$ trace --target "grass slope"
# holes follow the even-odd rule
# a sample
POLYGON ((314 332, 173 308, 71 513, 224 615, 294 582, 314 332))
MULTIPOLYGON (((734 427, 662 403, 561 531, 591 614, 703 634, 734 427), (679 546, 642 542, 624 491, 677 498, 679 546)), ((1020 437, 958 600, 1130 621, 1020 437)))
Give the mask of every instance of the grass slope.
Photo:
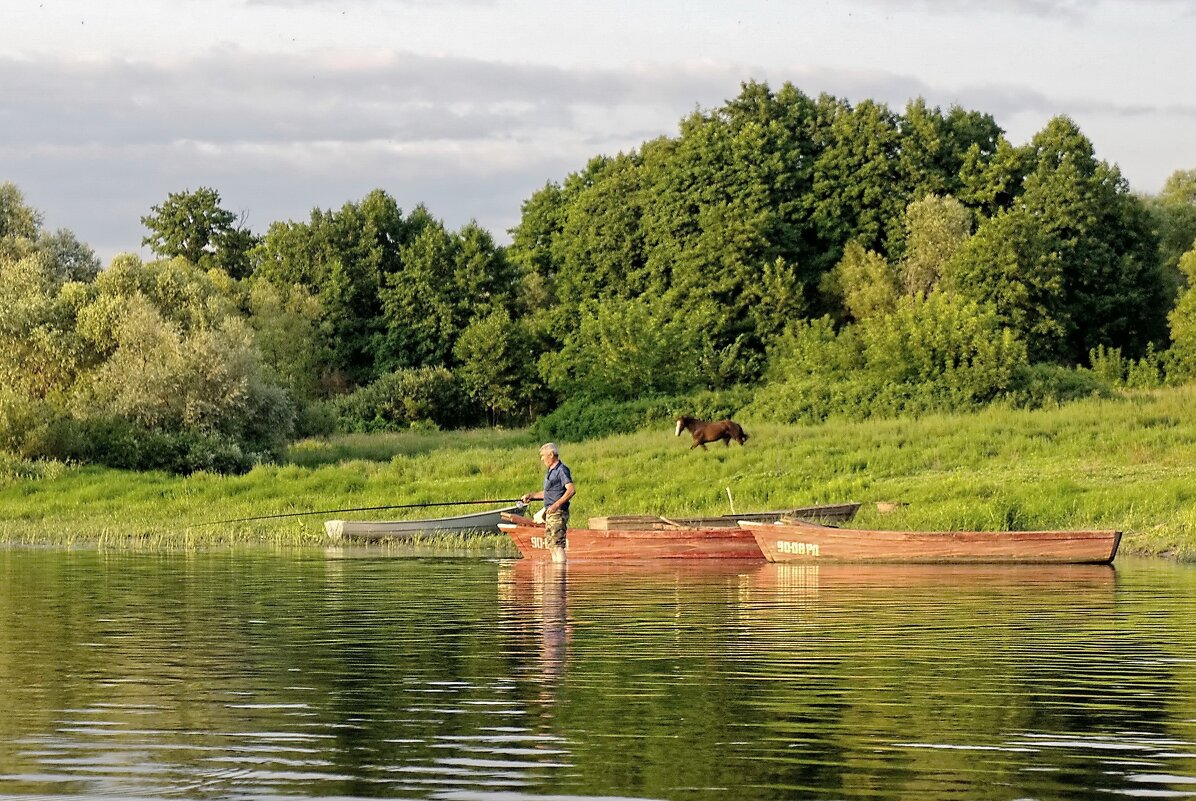
MULTIPOLYGON (((1119 528, 1126 532, 1123 553, 1160 553, 1196 560, 1196 414, 1196 387, 1180 387, 1030 412, 993 408, 974 414, 860 422, 831 421, 815 426, 789 426, 743 421, 752 437, 747 446, 693 451, 666 429, 560 445, 578 483, 574 525, 592 515, 649 512, 672 515, 730 512, 726 490, 729 486, 738 512, 846 500, 905 502, 901 510, 882 516, 870 502, 856 519, 861 527, 940 529, 1119 528)), ((511 498, 540 485, 537 443, 526 431, 467 431, 350 436, 295 444, 284 464, 258 467, 244 476, 193 475, 188 477, 0 461, 0 540, 17 543, 94 544, 111 547, 198 547, 235 543, 323 544, 323 515, 258 522, 198 525, 212 521, 300 511, 466 499, 511 498)), ((457 513, 454 507, 392 512, 394 517, 427 517, 457 513)), ((511 552, 500 537, 450 545, 511 552)), ((378 518, 388 513, 374 513, 335 517, 378 518)))

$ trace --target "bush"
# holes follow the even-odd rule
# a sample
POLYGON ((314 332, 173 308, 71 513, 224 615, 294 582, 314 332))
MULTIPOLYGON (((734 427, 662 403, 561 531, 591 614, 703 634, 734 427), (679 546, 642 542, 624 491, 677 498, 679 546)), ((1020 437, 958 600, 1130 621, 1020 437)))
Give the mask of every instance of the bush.
POLYGON ((225 473, 244 473, 271 454, 247 452, 231 437, 193 431, 171 432, 153 431, 119 418, 83 419, 60 417, 42 430, 39 438, 25 441, 25 451, 32 457, 105 465, 112 468, 132 470, 161 470, 177 474, 188 474, 198 471, 225 473))
POLYGON ((794 321, 770 346, 765 376, 769 382, 780 382, 808 376, 817 376, 823 379, 843 379, 857 373, 863 366, 863 356, 854 327, 849 326, 837 332, 830 317, 825 316, 819 319, 794 321))
POLYGON ((752 388, 741 386, 719 391, 702 391, 686 395, 657 395, 630 401, 619 401, 604 399, 575 398, 565 402, 551 413, 539 419, 532 428, 537 437, 544 440, 575 441, 637 431, 649 427, 669 427, 677 416, 685 414, 709 420, 733 417, 751 400, 752 388))
MULTIPOLYGON (((855 378, 826 381, 808 377, 801 379, 767 385, 759 389, 747 410, 750 415, 771 421, 791 424, 820 422, 833 417, 853 420, 975 409, 982 405, 971 394, 942 383, 926 382, 884 382, 874 375, 865 374, 855 378)), ((1020 366, 1013 372, 1009 387, 993 397, 992 402, 1016 408, 1039 408, 1092 397, 1111 397, 1113 393, 1109 386, 1087 370, 1066 368, 1056 365, 1041 364, 1020 366)))
POLYGON ((836 332, 828 318, 794 324, 770 349, 769 383, 757 392, 748 413, 779 422, 815 422, 835 415, 852 419, 974 408, 1002 396, 1012 387, 1018 372, 1027 366, 1026 348, 1008 329, 1000 326, 994 309, 938 291, 927 297, 902 297, 891 314, 874 316, 836 332))
POLYGON ((714 365, 716 353, 707 353, 707 341, 715 319, 710 309, 694 309, 682 314, 661 299, 606 300, 581 306, 578 332, 558 350, 547 352, 540 357, 539 366, 547 384, 553 391, 566 398, 603 398, 615 401, 635 401, 645 395, 664 395, 685 391, 717 377, 705 375, 702 368, 714 365))
POLYGON ((481 417, 481 410, 470 400, 462 382, 447 369, 440 367, 425 367, 399 370, 383 376, 368 386, 334 400, 332 404, 342 430, 352 432, 391 431, 409 428, 416 423, 433 423, 442 428, 453 428, 475 422, 481 417))
POLYGON ((302 404, 297 408, 295 424, 295 436, 300 439, 314 437, 323 437, 333 434, 337 429, 339 420, 333 402, 320 400, 302 404))
POLYGON ((1000 399, 1002 403, 1017 408, 1038 408, 1056 405, 1092 397, 1109 398, 1115 396, 1110 384, 1090 370, 1067 368, 1052 364, 1036 364, 1019 369, 1012 387, 1000 399))
POLYGON ((879 387, 900 384, 927 384, 941 386, 941 397, 965 403, 983 404, 1009 388, 1016 371, 1028 364, 1026 347, 1010 329, 1001 325, 994 308, 945 293, 936 292, 925 298, 903 298, 894 314, 868 320, 859 326, 866 372, 874 377, 879 387))

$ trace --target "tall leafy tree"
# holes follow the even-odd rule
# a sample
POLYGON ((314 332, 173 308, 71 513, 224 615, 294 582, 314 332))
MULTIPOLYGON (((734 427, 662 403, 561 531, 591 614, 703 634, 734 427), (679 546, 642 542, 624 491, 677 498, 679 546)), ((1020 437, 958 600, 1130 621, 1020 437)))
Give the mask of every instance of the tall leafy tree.
POLYGON ((970 235, 973 221, 972 212, 951 196, 942 197, 932 194, 910 204, 905 211, 906 241, 905 256, 900 269, 904 292, 908 295, 927 294, 937 286, 953 259, 970 235))
POLYGON ((833 255, 836 262, 843 246, 849 241, 857 241, 867 249, 885 254, 891 226, 899 226, 901 215, 910 198, 902 190, 904 182, 900 167, 901 136, 897 126, 897 118, 885 105, 871 101, 863 101, 853 108, 846 103, 825 96, 818 102, 825 129, 825 144, 815 162, 813 191, 810 197, 810 212, 824 241, 833 245, 826 255, 833 255))
POLYGON ((857 321, 888 314, 893 312, 901 295, 897 273, 884 257, 874 251, 868 251, 858 242, 850 242, 844 251, 843 258, 826 279, 830 291, 840 297, 843 308, 852 319, 857 321))
POLYGON ((42 227, 42 214, 27 204, 23 194, 17 186, 9 181, 0 185, 0 240, 24 239, 29 240, 35 239, 42 227))
POLYGON ((534 363, 525 329, 504 309, 497 309, 487 315, 475 317, 460 334, 454 345, 454 355, 459 365, 455 372, 463 383, 471 397, 487 409, 489 421, 494 426, 502 417, 511 415, 528 404, 536 395, 539 384, 534 372, 534 363))
POLYGON ((1150 228, 1149 219, 1141 201, 1129 193, 1128 185, 1117 168, 1095 158, 1091 143, 1070 118, 1056 117, 1027 144, 1034 167, 1025 180, 1025 190, 1017 205, 1040 225, 1062 267, 1065 284, 1066 312, 1072 322, 1066 357, 1080 362, 1098 345, 1122 348, 1128 355, 1138 355, 1165 336, 1164 286, 1157 262, 1158 243, 1150 228))
POLYGON ((1196 377, 1196 287, 1196 245, 1181 256, 1178 262, 1178 269, 1182 271, 1187 283, 1186 288, 1181 290, 1175 306, 1169 314, 1170 333, 1172 344, 1168 354, 1168 364, 1167 377, 1170 382, 1177 383, 1191 380, 1196 377))
POLYGON ((1159 194, 1144 200, 1151 215, 1154 231, 1160 242, 1160 255, 1161 267, 1168 292, 1172 297, 1180 288, 1188 285, 1189 277, 1179 267, 1180 257, 1191 249, 1196 240, 1196 169, 1176 171, 1168 178, 1159 194))
POLYGON ((243 218, 221 207, 219 192, 205 186, 196 190, 171 193, 163 203, 153 206, 150 214, 142 217, 141 222, 151 232, 141 241, 159 255, 170 258, 182 257, 204 268, 217 267, 238 278, 246 276, 250 271, 249 254, 258 239, 245 227, 243 218))
POLYGON ((996 311, 1000 323, 1014 331, 1028 345, 1031 361, 1069 361, 1072 355, 1069 345, 1075 325, 1068 308, 1066 267, 1046 232, 1034 217, 1025 210, 1000 211, 995 216, 982 222, 975 234, 964 242, 956 254, 946 266, 941 284, 944 289, 989 306, 996 311))
POLYGON ((403 270, 402 251, 419 232, 435 222, 422 206, 405 217, 392 196, 378 188, 358 202, 349 202, 334 210, 313 209, 307 222, 281 222, 273 224, 253 254, 256 278, 268 281, 283 289, 296 283, 312 293, 320 307, 320 349, 332 355, 326 370, 329 390, 367 383, 388 371, 390 365, 382 338, 386 329, 381 292, 386 281, 403 270))
POLYGON ((1028 341, 1032 357, 1072 364, 1084 361, 1093 347, 1117 347, 1134 356, 1164 336, 1164 286, 1158 269, 1155 240, 1143 204, 1130 193, 1117 168, 1095 158, 1091 144, 1071 119, 1058 116, 1017 153, 999 149, 996 159, 1009 168, 983 197, 1007 205, 982 223, 953 266, 953 287, 958 291, 992 303, 1004 320, 1028 341))

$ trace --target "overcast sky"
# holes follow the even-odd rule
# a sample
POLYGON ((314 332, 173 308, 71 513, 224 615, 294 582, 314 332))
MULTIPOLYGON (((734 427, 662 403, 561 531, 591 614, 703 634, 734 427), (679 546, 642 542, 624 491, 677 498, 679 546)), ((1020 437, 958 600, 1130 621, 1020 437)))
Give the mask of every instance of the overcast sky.
POLYGON ((70 228, 106 261, 120 251, 142 252, 140 218, 173 191, 210 186, 260 234, 275 220, 306 219, 313 207, 338 207, 381 186, 407 211, 421 201, 454 229, 474 218, 503 242, 531 192, 580 168, 591 155, 624 151, 660 134, 675 135, 682 115, 735 97, 743 80, 764 80, 777 89, 787 80, 812 97, 824 91, 854 103, 871 97, 899 110, 912 97, 991 113, 1014 143, 1022 144, 1056 114, 1069 114, 1093 142, 1099 158, 1118 164, 1135 192, 1156 193, 1173 170, 1196 168, 1196 98, 1191 57, 1196 36, 1196 0, 856 0, 775 2, 503 0, 5 0, 0 16, 0 181, 14 181, 52 229, 70 228))

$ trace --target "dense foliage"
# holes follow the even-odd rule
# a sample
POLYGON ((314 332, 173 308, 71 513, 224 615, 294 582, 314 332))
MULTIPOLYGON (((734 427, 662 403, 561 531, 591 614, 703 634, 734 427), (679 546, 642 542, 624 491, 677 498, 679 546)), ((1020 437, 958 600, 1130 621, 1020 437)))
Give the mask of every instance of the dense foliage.
POLYGON ((277 453, 290 439, 295 408, 287 392, 267 379, 250 326, 239 312, 240 287, 221 271, 208 272, 181 258, 146 265, 134 257, 120 257, 106 270, 75 275, 48 249, 27 243, 24 257, 0 262, 0 301, 7 313, 0 319, 0 447, 13 454, 94 461, 133 468, 240 470, 277 453))
POLYGON ((528 197, 506 248, 474 222, 452 231, 421 205, 406 213, 381 188, 336 209, 313 209, 307 221, 276 222, 258 237, 208 188, 172 194, 142 219, 159 262, 120 256, 106 269, 67 231, 47 232, 12 184, 0 185, 0 291, 7 313, 0 323, 0 447, 10 452, 145 467, 239 469, 276 452, 292 433, 541 422, 538 430, 561 439, 624 430, 685 411, 796 421, 1061 401, 1113 386, 1152 386, 1196 376, 1196 302, 1187 287, 1196 274, 1196 171, 1177 171, 1157 197, 1135 197, 1115 166, 1100 160, 1073 120, 1057 116, 1024 145, 1011 144, 990 114, 912 101, 900 110, 752 82, 719 108, 693 112, 674 136, 654 139, 629 152, 599 157, 528 197))

